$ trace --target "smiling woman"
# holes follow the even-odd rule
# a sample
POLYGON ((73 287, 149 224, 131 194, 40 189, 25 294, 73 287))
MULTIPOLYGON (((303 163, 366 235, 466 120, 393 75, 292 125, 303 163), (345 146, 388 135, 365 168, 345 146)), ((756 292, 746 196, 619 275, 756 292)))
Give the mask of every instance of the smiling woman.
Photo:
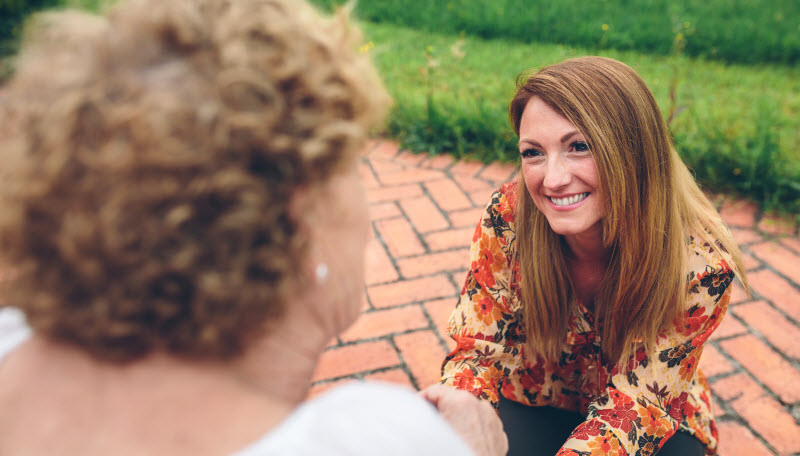
MULTIPOLYGON (((553 231, 573 242, 576 236, 583 238, 592 237, 595 244, 601 244, 602 232, 599 222, 603 213, 601 201, 602 195, 597 193, 598 185, 597 170, 589 147, 585 139, 574 125, 538 97, 531 97, 523 113, 520 123, 520 154, 522 158, 522 171, 527 189, 538 210, 545 214, 553 231)), ((573 251, 578 246, 572 245, 573 251)))
POLYGON ((523 81, 511 102, 509 119, 519 138, 521 177, 494 193, 473 239, 470 268, 462 294, 450 321, 450 332, 458 346, 444 361, 442 383, 470 391, 498 406, 509 440, 510 454, 639 454, 682 455, 716 451, 717 437, 706 379, 697 367, 704 342, 720 323, 729 302, 732 281, 736 276, 747 287, 737 247, 729 232, 676 153, 655 100, 642 79, 629 66, 608 58, 582 57, 546 67, 523 81), (485 308, 493 311, 488 322, 485 308))

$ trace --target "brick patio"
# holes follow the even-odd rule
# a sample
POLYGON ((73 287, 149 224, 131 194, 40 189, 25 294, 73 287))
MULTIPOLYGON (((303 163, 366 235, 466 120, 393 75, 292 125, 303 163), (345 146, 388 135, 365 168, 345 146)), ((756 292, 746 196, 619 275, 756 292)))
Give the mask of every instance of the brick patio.
MULTIPOLYGON (((311 395, 353 379, 384 380, 419 389, 438 380, 441 360, 455 344, 443 333, 465 276, 470 239, 492 191, 515 175, 513 166, 455 160, 448 156, 415 155, 401 150, 395 142, 373 141, 360 167, 371 205, 372 233, 368 248, 366 285, 361 318, 323 353, 311 395)), ((754 297, 749 300, 737 284, 728 314, 707 345, 700 365, 711 381, 721 437, 720 456, 800 455, 800 239, 795 222, 762 214, 753 204, 721 197, 717 199, 721 213, 742 248, 754 297)))

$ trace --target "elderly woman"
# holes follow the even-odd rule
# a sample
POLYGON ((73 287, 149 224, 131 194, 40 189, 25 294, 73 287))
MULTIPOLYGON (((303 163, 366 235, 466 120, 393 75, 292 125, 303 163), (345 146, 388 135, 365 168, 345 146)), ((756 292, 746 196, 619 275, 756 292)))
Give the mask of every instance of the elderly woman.
POLYGON ((704 343, 720 323, 729 302, 733 277, 745 280, 738 250, 726 227, 677 154, 655 100, 642 79, 628 66, 608 58, 584 57, 546 67, 523 81, 510 105, 509 119, 519 137, 520 178, 495 192, 473 237, 470 268, 460 299, 450 321, 450 331, 458 346, 444 361, 442 383, 468 391, 497 406, 508 436, 511 454, 612 455, 689 455, 715 452, 717 440, 708 384, 698 366, 704 343))
POLYGON ((123 4, 106 19, 73 12, 39 17, 19 59, 18 72, 2 96, 0 195, 0 246, 5 266, 3 306, 0 328, 0 454, 124 455, 129 454, 348 454, 442 454, 453 451, 503 455, 506 441, 494 410, 467 394, 433 388, 424 396, 440 408, 441 416, 423 398, 394 386, 362 384, 342 387, 304 404, 314 367, 327 342, 358 317, 368 225, 365 198, 355 166, 366 132, 382 117, 387 97, 365 57, 353 52, 355 35, 343 19, 325 20, 299 0, 143 0, 123 4))

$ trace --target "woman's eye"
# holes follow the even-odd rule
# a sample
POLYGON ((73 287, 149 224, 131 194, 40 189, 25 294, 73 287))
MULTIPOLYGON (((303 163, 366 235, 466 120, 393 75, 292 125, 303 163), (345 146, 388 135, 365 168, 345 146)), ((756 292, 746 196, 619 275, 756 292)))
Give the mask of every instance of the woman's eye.
POLYGON ((571 144, 571 149, 580 152, 586 151, 590 151, 590 147, 589 146, 586 142, 580 141, 576 141, 571 144))
POLYGON ((526 149, 520 152, 521 157, 526 158, 530 158, 542 155, 541 152, 540 152, 535 149, 526 149))

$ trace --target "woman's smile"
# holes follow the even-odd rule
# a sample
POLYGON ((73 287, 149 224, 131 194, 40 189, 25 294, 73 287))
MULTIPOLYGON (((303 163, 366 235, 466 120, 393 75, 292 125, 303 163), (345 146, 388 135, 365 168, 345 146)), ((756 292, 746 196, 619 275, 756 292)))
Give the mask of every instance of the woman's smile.
POLYGON ((577 207, 577 203, 583 202, 589 195, 589 191, 568 196, 562 197, 548 196, 548 198, 554 206, 558 207, 560 209, 571 209, 577 207))

